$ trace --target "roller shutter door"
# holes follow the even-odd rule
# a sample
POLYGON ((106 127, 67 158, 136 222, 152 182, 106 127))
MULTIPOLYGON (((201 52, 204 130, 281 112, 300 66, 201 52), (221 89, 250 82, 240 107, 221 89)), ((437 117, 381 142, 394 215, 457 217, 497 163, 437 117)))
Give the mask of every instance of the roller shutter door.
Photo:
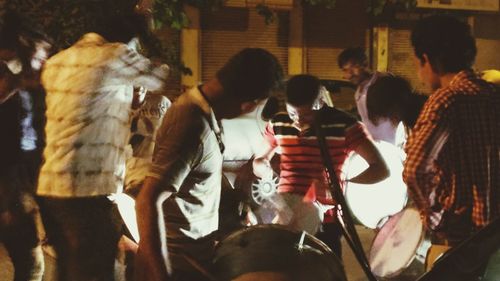
MULTIPOLYGON (((355 1, 339 0, 334 9, 327 9, 319 7, 309 6, 304 6, 304 27, 306 63, 306 72, 324 79, 335 80, 342 80, 342 73, 338 66, 337 58, 343 49, 352 46, 363 46, 367 48, 368 40, 367 36, 368 32, 368 16, 366 12, 366 8, 365 1, 355 1)), ((332 96, 333 104, 342 109, 350 111, 355 107, 354 94, 354 90, 345 88, 340 93, 332 96)))
POLYGON ((411 29, 399 29, 391 28, 389 34, 388 71, 397 75, 399 75, 409 80, 414 88, 422 92, 428 93, 429 91, 419 80, 417 73, 417 69, 414 63, 414 53, 411 44, 411 29))
POLYGON ((201 12, 201 42, 202 80, 206 81, 213 77, 218 69, 233 55, 242 49, 248 47, 257 47, 266 49, 275 55, 281 64, 285 72, 287 71, 288 51, 288 39, 289 11, 278 11, 278 17, 274 23, 266 25, 262 16, 258 15, 255 9, 226 7, 213 12, 201 12))

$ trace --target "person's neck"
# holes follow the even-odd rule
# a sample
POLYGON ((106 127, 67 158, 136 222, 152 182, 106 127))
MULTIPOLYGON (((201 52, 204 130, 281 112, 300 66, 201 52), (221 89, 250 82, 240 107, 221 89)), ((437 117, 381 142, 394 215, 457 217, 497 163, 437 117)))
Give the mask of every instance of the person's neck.
POLYGON ((209 104, 214 112, 215 116, 219 119, 221 115, 222 109, 221 111, 223 96, 223 88, 219 81, 216 79, 212 79, 200 86, 200 88, 203 94, 209 104))
POLYGON ((370 81, 375 73, 371 71, 366 71, 364 74, 364 79, 360 82, 358 86, 360 86, 364 85, 370 81))
POLYGON ((449 86, 449 85, 453 79, 458 73, 458 72, 454 73, 446 73, 442 75, 439 77, 441 88, 449 86))

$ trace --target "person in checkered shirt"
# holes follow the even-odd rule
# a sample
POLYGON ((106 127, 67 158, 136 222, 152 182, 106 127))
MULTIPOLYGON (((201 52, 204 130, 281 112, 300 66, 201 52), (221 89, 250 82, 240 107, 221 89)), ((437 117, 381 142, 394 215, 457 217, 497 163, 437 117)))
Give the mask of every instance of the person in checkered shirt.
POLYGON ((422 214, 427 228, 433 230, 437 237, 444 239, 452 246, 465 239, 500 216, 500 122, 499 118, 500 96, 492 85, 480 78, 472 69, 477 50, 469 25, 449 16, 431 16, 420 21, 412 31, 411 40, 415 54, 415 62, 420 80, 434 91, 425 104, 406 145, 407 157, 404 172, 404 179, 408 186, 411 198, 422 214))

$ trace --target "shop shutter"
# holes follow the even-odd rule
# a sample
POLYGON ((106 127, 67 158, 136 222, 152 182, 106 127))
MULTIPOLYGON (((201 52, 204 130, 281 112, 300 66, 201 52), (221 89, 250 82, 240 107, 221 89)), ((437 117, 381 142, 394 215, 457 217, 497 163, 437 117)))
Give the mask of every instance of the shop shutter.
POLYGON ((414 62, 414 53, 411 44, 411 29, 404 29, 390 28, 389 34, 388 71, 394 74, 399 75, 409 80, 415 89, 421 92, 427 93, 430 91, 419 80, 417 73, 417 69, 414 62))
MULTIPOLYGON (((368 15, 366 11, 365 1, 356 1, 338 0, 335 9, 327 9, 323 7, 304 6, 304 27, 306 62, 306 72, 324 79, 335 80, 342 80, 342 73, 338 66, 337 58, 343 49, 353 46, 363 46, 367 48, 368 15)), ((334 105, 345 110, 351 110, 356 105, 353 96, 355 91, 343 88, 342 92, 332 96, 334 105)))
POLYGON ((210 12, 205 11, 201 13, 201 57, 202 81, 206 81, 213 77, 218 69, 233 55, 244 48, 251 47, 257 47, 266 49, 275 55, 281 64, 285 72, 287 71, 288 51, 288 37, 289 15, 289 11, 278 11, 276 21, 270 24, 266 25, 263 17, 257 14, 255 9, 229 7, 225 7, 216 11, 210 12))

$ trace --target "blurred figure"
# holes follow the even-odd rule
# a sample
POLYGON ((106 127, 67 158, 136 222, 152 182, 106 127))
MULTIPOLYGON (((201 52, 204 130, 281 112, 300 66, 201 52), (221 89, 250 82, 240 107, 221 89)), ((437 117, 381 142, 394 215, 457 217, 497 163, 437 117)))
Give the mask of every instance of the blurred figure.
POLYGON ((223 153, 224 149, 223 138, 219 123, 220 119, 230 119, 253 110, 257 103, 268 97, 271 91, 278 86, 282 78, 282 69, 274 55, 265 50, 256 48, 247 48, 234 55, 217 73, 215 77, 202 85, 192 89, 180 96, 168 111, 158 132, 152 167, 138 196, 137 205, 139 229, 141 237, 137 259, 137 280, 176 280, 195 281, 208 279, 218 224, 221 189, 223 153))
POLYGON ((87 33, 71 47, 56 54, 47 61, 42 76, 42 82, 47 92, 47 112, 45 160, 40 173, 37 192, 43 221, 45 225, 48 238, 57 254, 57 267, 60 280, 113 280, 117 243, 121 233, 121 221, 114 205, 106 196, 121 192, 124 184, 126 154, 125 149, 129 139, 132 106, 140 102, 134 94, 133 87, 145 87, 152 91, 163 90, 168 71, 167 66, 156 66, 127 45, 145 26, 141 18, 134 14, 126 16, 111 16, 97 28, 96 33, 87 33))
POLYGON ((367 94, 368 89, 375 81, 381 77, 388 75, 387 73, 377 72, 373 72, 369 69, 368 62, 364 49, 360 47, 351 47, 342 51, 338 57, 338 65, 341 69, 343 73, 343 78, 348 80, 356 86, 355 98, 357 109, 362 121, 365 125, 368 131, 375 141, 382 140, 398 146, 401 145, 404 140, 404 135, 397 134, 397 131, 402 129, 402 125, 385 118, 381 118, 375 125, 369 118, 369 111, 366 104, 367 94))
POLYGON ((117 206, 122 218, 124 225, 124 235, 120 238, 119 247, 123 253, 123 259, 118 259, 123 262, 126 267, 126 280, 134 280, 134 258, 137 251, 139 238, 134 201, 142 185, 152 163, 152 159, 155 143, 156 132, 160 125, 165 114, 171 103, 167 97, 157 94, 147 93, 145 88, 141 87, 134 90, 146 92, 144 100, 142 105, 134 111, 131 124, 131 135, 127 149, 128 156, 126 162, 125 185, 125 192, 116 196, 112 196, 117 206))
POLYGON ((14 280, 42 280, 44 268, 43 254, 40 246, 39 231, 36 222, 39 215, 38 206, 33 197, 39 169, 42 160, 41 153, 44 143, 43 137, 44 107, 44 92, 38 79, 40 70, 49 53, 50 41, 42 32, 31 26, 26 25, 24 20, 14 13, 9 12, 0 31, 0 129, 2 136, 0 143, 0 240, 5 246, 11 258, 14 268, 14 280))
MULTIPOLYGON (((407 143, 407 160, 405 164, 404 177, 416 205, 419 209, 428 229, 433 231, 436 242, 453 246, 474 234, 480 229, 500 216, 500 124, 499 112, 500 104, 500 93, 496 91, 493 85, 485 81, 472 71, 477 49, 469 25, 449 16, 432 16, 419 21, 412 32, 411 42, 415 52, 415 61, 420 79, 435 91, 425 104, 407 143)), ((488 254, 479 252, 471 255, 478 258, 470 261, 469 265, 451 269, 459 280, 471 280, 476 271, 487 258, 488 254)), ((495 271, 497 275, 488 280, 498 280, 500 275, 497 262, 495 271)), ((498 261, 499 252, 494 245, 486 246, 487 250, 497 250, 496 256, 498 261)))
MULTIPOLYGON (((273 171, 270 165, 270 161, 276 152, 280 153, 281 169, 278 192, 284 201, 284 206, 278 206, 278 218, 277 223, 289 226, 292 230, 309 232, 313 236, 319 231, 324 218, 324 211, 334 208, 335 198, 331 197, 316 135, 315 122, 319 122, 329 145, 332 161, 339 180, 344 180, 341 170, 343 164, 347 157, 349 152, 354 151, 361 155, 370 166, 357 176, 347 180, 357 183, 370 184, 382 180, 388 176, 387 166, 362 124, 346 113, 335 108, 324 106, 324 102, 319 98, 321 86, 318 78, 310 75, 296 75, 289 80, 286 89, 286 105, 288 113, 279 113, 271 120, 266 129, 265 135, 267 148, 264 153, 255 158, 253 165, 255 175, 261 178, 271 178, 273 171)), ((337 255, 341 256, 340 242, 341 232, 340 225, 335 216, 335 211, 330 210, 327 215, 324 232, 319 234, 326 244, 332 248, 337 255)))
POLYGON ((152 163, 153 153, 155 145, 156 133, 162 122, 164 116, 172 102, 166 97, 158 94, 146 93, 144 101, 140 108, 136 112, 132 118, 131 125, 131 135, 129 143, 131 147, 132 153, 131 157, 127 161, 125 179, 125 190, 134 196, 138 194, 139 190, 142 185, 152 163))

